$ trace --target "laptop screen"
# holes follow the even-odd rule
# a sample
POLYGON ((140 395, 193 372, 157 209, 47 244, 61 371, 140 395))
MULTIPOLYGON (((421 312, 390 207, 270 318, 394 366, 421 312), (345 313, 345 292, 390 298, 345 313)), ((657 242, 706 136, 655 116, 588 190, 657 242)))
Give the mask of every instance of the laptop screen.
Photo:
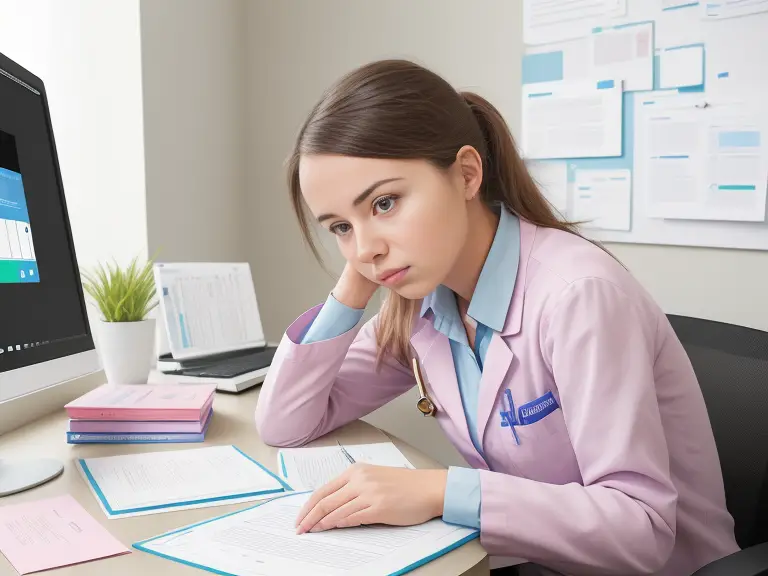
POLYGON ((177 359, 194 358, 264 346, 265 340, 250 268, 247 263, 157 263, 154 268, 157 292, 160 297, 160 308, 172 356, 177 359))

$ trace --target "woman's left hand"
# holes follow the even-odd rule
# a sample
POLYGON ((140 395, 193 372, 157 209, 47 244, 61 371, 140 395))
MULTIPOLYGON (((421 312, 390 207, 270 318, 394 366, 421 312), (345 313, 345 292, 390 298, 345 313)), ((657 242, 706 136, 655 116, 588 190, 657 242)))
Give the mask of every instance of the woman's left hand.
POLYGON ((356 463, 336 479, 316 490, 302 508, 296 521, 298 534, 359 525, 363 524, 416 525, 442 515, 447 475, 447 470, 417 470, 356 463))

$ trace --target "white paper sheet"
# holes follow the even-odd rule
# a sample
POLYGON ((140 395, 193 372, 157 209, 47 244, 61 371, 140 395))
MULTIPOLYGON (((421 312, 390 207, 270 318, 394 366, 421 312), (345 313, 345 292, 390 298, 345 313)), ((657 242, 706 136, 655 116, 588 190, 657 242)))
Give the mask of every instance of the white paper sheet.
POLYGON ((211 570, 244 576, 280 576, 310 574, 320 576, 372 576, 394 574, 421 563, 429 556, 438 555, 477 536, 477 531, 448 524, 438 519, 420 525, 407 527, 368 526, 296 535, 294 523, 302 504, 309 498, 308 492, 275 499, 248 509, 137 544, 137 548, 211 570))
POLYGON ((221 505, 272 497, 286 490, 280 480, 232 446, 214 446, 202 448, 154 452, 84 459, 78 467, 102 508, 109 518, 172 511, 189 508, 221 505))
POLYGON ((608 18, 624 16, 627 10, 627 0, 571 0, 564 2, 557 0, 524 0, 523 17, 524 43, 529 44, 540 44, 558 41, 587 35, 593 27, 601 23, 608 18))
POLYGON ((768 11, 768 0, 720 0, 716 2, 703 1, 701 4, 702 18, 706 20, 716 20, 737 17, 746 16, 768 11))
POLYGON ((624 91, 652 90, 654 78, 654 51, 653 47, 654 31, 653 22, 609 28, 598 27, 591 37, 591 58, 592 66, 591 77, 597 80, 604 79, 623 80, 624 91))
POLYGON ((552 161, 528 161, 526 164, 530 174, 539 187, 543 194, 555 208, 563 214, 567 211, 568 205, 568 197, 567 164, 564 162, 552 161))
POLYGON ((686 95, 668 96, 649 96, 638 105, 637 136, 638 150, 636 172, 640 177, 638 188, 646 197, 648 216, 658 218, 731 221, 761 221, 765 220, 766 188, 768 181, 768 156, 766 148, 767 130, 757 122, 758 115, 744 103, 721 103, 701 108, 700 97, 686 95))
POLYGON ((521 145, 524 157, 530 159, 601 157, 619 157, 622 152, 622 90, 620 82, 604 81, 600 83, 585 81, 572 83, 567 82, 528 84, 523 86, 522 133, 521 145))
POLYGON ((666 48, 659 51, 660 83, 659 89, 669 89, 704 85, 704 46, 698 45, 666 48))
POLYGON ((584 221, 583 228, 629 231, 631 223, 631 170, 575 170, 575 176, 573 202, 574 207, 572 219, 580 222, 584 221))
MULTIPOLYGON (((315 490, 337 477, 352 465, 344 455, 339 445, 327 447, 317 447, 286 449, 278 451, 278 467, 280 474, 294 490, 315 490)), ((414 468, 411 464, 392 442, 383 442, 379 443, 356 445, 352 444, 343 446, 356 462, 386 466, 414 468)))

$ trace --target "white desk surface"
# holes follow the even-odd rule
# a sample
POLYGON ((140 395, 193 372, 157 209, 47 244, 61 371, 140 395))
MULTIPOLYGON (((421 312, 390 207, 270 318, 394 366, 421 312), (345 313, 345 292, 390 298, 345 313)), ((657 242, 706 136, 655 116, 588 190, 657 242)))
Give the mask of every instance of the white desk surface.
MULTIPOLYGON (((237 394, 217 393, 214 403, 214 416, 203 444, 97 445, 70 445, 66 443, 67 416, 63 409, 0 437, 0 458, 27 457, 33 456, 57 458, 65 464, 64 473, 52 481, 31 490, 0 499, 0 506, 15 503, 45 498, 69 493, 122 543, 132 550, 131 554, 59 569, 51 573, 57 576, 126 576, 157 574, 165 576, 202 575, 206 572, 130 548, 134 543, 183 526, 247 507, 254 503, 247 503, 108 520, 75 468, 74 461, 79 458, 226 444, 233 444, 276 473, 276 448, 265 445, 258 437, 253 418, 260 387, 237 394)), ((411 572, 415 576, 477 576, 490 574, 487 554, 477 539, 411 572)), ((344 444, 367 443, 391 439, 416 468, 443 467, 436 462, 407 444, 360 420, 316 441, 311 445, 335 445, 338 438, 344 444)), ((4 556, 0 555, 0 575, 17 574, 4 556)))

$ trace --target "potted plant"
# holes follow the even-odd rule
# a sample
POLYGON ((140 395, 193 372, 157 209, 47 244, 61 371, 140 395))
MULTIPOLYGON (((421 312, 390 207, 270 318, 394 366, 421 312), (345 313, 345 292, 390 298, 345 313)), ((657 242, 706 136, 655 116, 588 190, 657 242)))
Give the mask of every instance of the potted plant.
POLYGON ((157 306, 154 278, 151 258, 142 268, 138 264, 138 259, 134 258, 126 269, 115 264, 99 265, 89 272, 83 272, 83 288, 94 302, 101 314, 98 332, 99 350, 108 382, 114 384, 146 384, 151 370, 155 337, 155 320, 146 316, 157 306))

